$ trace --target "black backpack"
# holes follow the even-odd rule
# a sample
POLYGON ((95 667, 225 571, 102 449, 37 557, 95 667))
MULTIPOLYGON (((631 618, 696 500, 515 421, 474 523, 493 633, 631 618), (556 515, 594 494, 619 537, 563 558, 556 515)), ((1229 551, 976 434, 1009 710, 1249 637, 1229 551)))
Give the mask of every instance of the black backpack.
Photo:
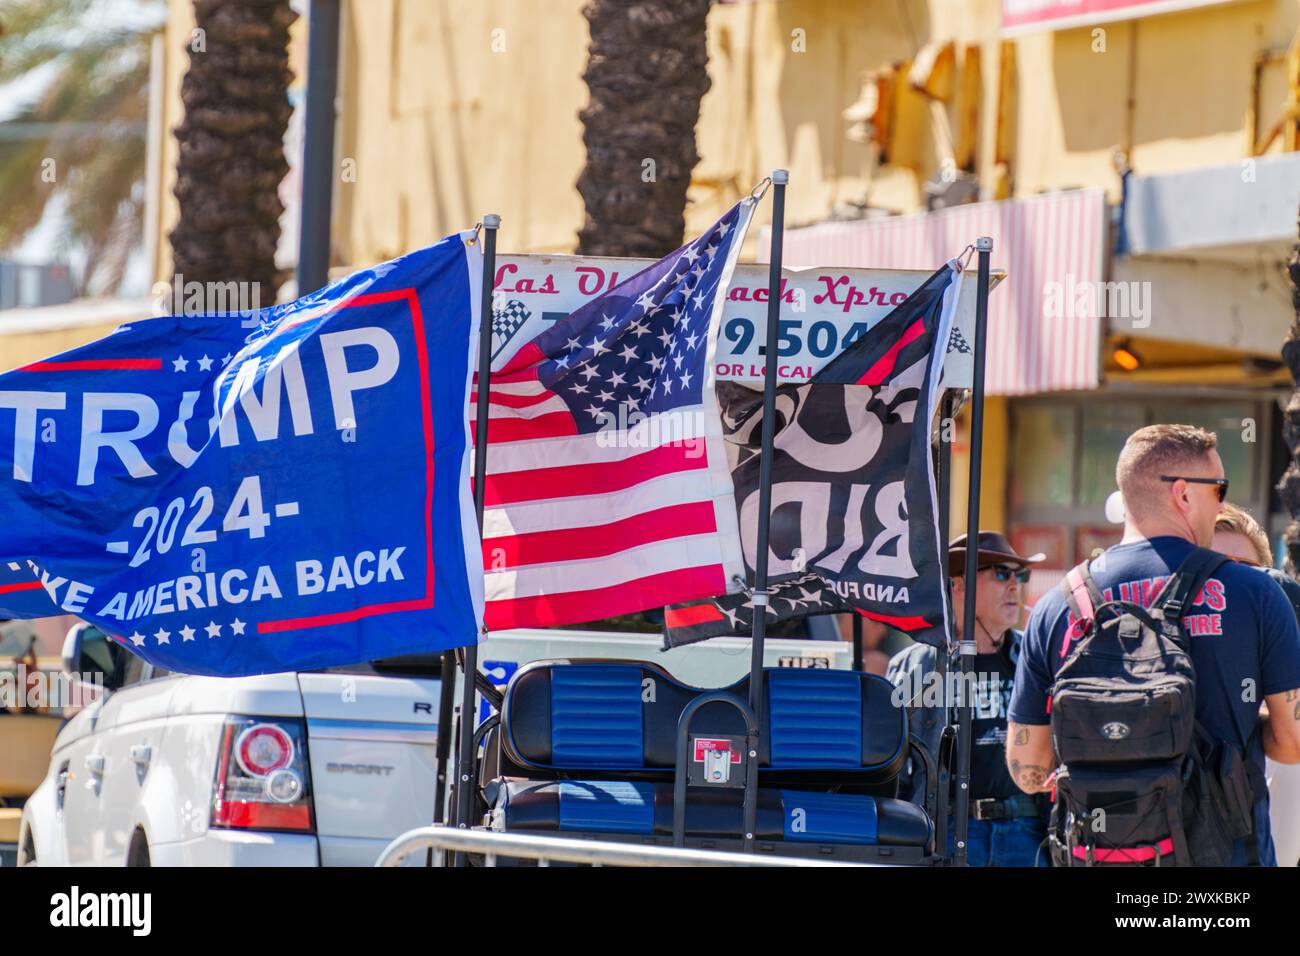
POLYGON ((1179 621, 1207 579, 1228 558, 1211 550, 1196 548, 1168 579, 1147 609, 1131 600, 1104 600, 1084 562, 1070 571, 1061 586, 1072 614, 1050 700, 1051 734, 1058 762, 1050 835, 1053 864, 1060 866, 1133 865, 1224 866, 1231 861, 1234 840, 1246 838, 1255 863, 1252 808, 1254 783, 1236 746, 1212 739, 1196 721, 1196 673, 1179 621))

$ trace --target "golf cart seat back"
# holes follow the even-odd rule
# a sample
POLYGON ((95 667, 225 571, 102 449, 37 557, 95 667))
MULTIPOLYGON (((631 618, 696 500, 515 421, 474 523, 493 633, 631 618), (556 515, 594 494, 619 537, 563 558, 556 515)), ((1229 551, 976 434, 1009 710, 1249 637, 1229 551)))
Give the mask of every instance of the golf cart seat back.
MULTIPOLYGON (((697 697, 714 691, 688 686, 657 665, 643 662, 591 660, 534 662, 518 670, 506 691, 502 712, 502 774, 535 777, 589 776, 657 781, 671 780, 675 769, 678 722, 685 708, 697 697)), ((904 765, 908 749, 907 711, 891 703, 892 685, 882 677, 865 673, 820 669, 773 668, 765 670, 758 769, 763 784, 805 785, 827 783, 869 786, 892 785, 904 765)), ((725 703, 711 702, 700 708, 690 723, 692 737, 743 736, 746 728, 741 713, 725 703)), ((724 689, 747 702, 749 676, 724 689)))

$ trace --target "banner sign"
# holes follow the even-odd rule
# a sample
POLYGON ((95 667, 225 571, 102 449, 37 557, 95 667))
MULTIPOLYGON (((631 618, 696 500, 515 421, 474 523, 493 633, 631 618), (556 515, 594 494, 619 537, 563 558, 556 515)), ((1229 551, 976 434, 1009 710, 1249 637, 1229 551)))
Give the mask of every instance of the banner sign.
POLYGON ((1225 4, 1237 0, 1002 0, 1002 25, 1004 35, 1045 30, 1060 30, 1225 4))
MULTIPOLYGON (((931 454, 931 426, 939 392, 940 344, 949 337, 958 274, 951 264, 938 271, 889 316, 817 374, 809 385, 780 385, 776 396, 777 430, 773 444, 769 556, 769 621, 853 609, 908 633, 915 640, 941 645, 946 639, 946 574, 935 519, 938 509, 931 454)), ((733 459, 732 477, 746 568, 751 585, 756 558, 763 393, 731 381, 718 384, 725 434, 733 459)), ((725 634, 748 633, 755 609, 748 595, 736 594, 665 610, 665 645, 674 646, 725 634)))
POLYGON ((474 643, 482 626, 481 552, 469 489, 470 440, 465 414, 473 362, 481 256, 465 234, 351 276, 294 302, 249 313, 163 317, 128 324, 102 340, 0 376, 0 561, 33 560, 58 608, 94 624, 146 659, 173 671, 228 676, 320 667, 474 643))
MULTIPOLYGON (((924 271, 812 268, 784 271, 782 290, 783 305, 778 353, 778 379, 783 382, 805 382, 903 302, 931 273, 924 271)), ((541 255, 499 255, 493 309, 493 369, 500 369, 524 343, 531 341, 546 328, 651 264, 651 260, 541 255)), ((737 264, 723 310, 713 368, 719 381, 761 381, 763 377, 769 268, 763 264, 737 264)), ((963 273, 951 337, 946 348, 944 386, 963 389, 972 385, 975 275, 963 273)))

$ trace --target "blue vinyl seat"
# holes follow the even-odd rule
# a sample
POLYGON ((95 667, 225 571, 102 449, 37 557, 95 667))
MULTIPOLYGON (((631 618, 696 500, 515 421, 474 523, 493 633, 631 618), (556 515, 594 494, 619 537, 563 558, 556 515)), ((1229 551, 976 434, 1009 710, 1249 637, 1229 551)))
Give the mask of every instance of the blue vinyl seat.
MULTIPOLYGON (((504 831, 553 831, 665 842, 672 833, 677 728, 682 712, 695 697, 712 691, 687 685, 653 663, 619 661, 543 661, 520 668, 505 693, 498 739, 498 777, 486 787, 489 826, 504 831)), ((756 838, 778 853, 794 847, 841 856, 848 847, 881 848, 881 854, 897 856, 907 850, 918 860, 932 841, 932 823, 923 809, 894 798, 897 779, 908 753, 907 711, 892 704, 893 685, 879 676, 847 671, 775 668, 764 671, 763 708, 758 761, 760 785, 756 838)), ((707 786, 689 788, 686 817, 688 845, 725 845, 742 837, 743 789, 707 786)), ((691 721, 691 736, 743 736, 743 717, 728 704, 706 703, 691 721)), ((750 691, 748 676, 725 689, 744 700, 750 691)))

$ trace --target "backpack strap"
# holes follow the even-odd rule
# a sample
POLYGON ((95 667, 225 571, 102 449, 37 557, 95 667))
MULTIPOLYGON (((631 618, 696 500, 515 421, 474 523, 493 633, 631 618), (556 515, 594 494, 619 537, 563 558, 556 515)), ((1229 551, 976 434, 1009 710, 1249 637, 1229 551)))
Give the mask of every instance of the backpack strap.
POLYGON ((1248 741, 1246 749, 1242 755, 1243 762, 1252 795, 1251 816, 1251 831, 1244 840, 1246 852, 1246 865, 1250 867, 1260 867, 1259 835, 1255 827, 1255 810, 1257 805, 1269 799, 1267 779, 1258 765, 1250 756, 1254 741, 1262 732, 1261 726, 1257 724, 1248 741))
POLYGON ((1164 620, 1177 622, 1192 603, 1206 581, 1220 566, 1230 560, 1227 556, 1205 548, 1196 547, 1184 560, 1177 569, 1166 581, 1152 603, 1152 609, 1160 611, 1164 620))
POLYGON ((1067 656, 1072 641, 1080 638, 1087 630, 1091 622, 1095 619, 1096 609, 1104 603, 1104 599, 1089 570, 1090 561, 1086 560, 1071 569, 1061 583, 1061 589, 1067 603, 1071 617, 1071 622, 1067 627, 1060 654, 1063 659, 1067 656))

